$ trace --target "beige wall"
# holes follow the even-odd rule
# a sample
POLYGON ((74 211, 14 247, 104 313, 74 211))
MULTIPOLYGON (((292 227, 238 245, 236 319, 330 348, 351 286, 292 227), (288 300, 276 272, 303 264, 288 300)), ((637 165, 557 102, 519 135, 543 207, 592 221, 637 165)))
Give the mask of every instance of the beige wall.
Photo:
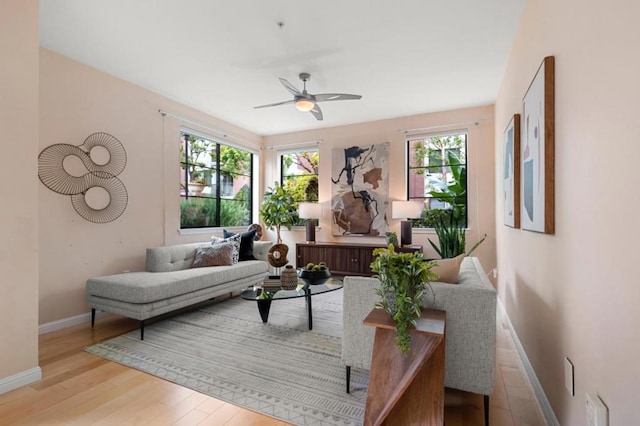
POLYGON ((38 367, 37 329, 38 321, 37 305, 38 293, 38 200, 37 193, 38 105, 38 0, 0 0, 0 144, 1 148, 0 163, 0 273, 0 380, 38 367))
POLYGON ((145 247, 194 241, 208 241, 210 234, 179 235, 179 160, 178 137, 181 124, 214 136, 210 128, 217 129, 242 139, 248 146, 257 147, 262 142, 260 137, 146 90, 103 73, 45 49, 40 50, 40 150, 57 143, 82 144, 85 138, 94 132, 106 132, 118 138, 127 152, 127 166, 119 177, 128 191, 128 205, 123 214, 113 222, 101 224, 91 223, 80 217, 72 207, 69 196, 60 195, 38 184, 40 236, 40 324, 46 323, 86 313, 88 309, 85 299, 85 282, 90 277, 127 271, 144 270, 145 247), (201 126, 185 122, 170 116, 162 117, 160 109, 185 117, 201 126))
MULTIPOLYGON (((375 242, 385 241, 379 238, 355 237, 333 237, 331 230, 330 202, 331 194, 331 153, 334 148, 390 142, 389 175, 390 201, 406 199, 406 130, 413 135, 464 129, 468 130, 469 216, 468 248, 486 233, 489 237, 473 254, 480 257, 484 268, 488 271, 496 265, 495 249, 494 192, 494 115, 493 106, 480 107, 420 115, 317 130, 265 137, 265 182, 269 187, 279 178, 277 167, 277 151, 308 142, 308 146, 315 146, 313 142, 320 140, 319 197, 323 207, 323 216, 320 222, 321 229, 316 236, 316 241, 375 242)), ((283 232, 283 240, 290 248, 289 260, 295 261, 295 242, 305 242, 305 229, 283 232)), ((427 257, 437 257, 427 238, 437 241, 435 234, 413 231, 413 243, 422 245, 427 257)), ((390 230, 399 233, 400 220, 389 219, 390 230)), ((275 232, 270 238, 275 241, 275 232)))
POLYGON ((636 263, 640 233, 636 224, 640 180, 637 163, 640 156, 636 122, 640 106, 640 54, 637 45, 640 35, 637 19, 640 14, 640 3, 628 1, 529 0, 526 6, 496 103, 496 188, 502 193, 502 134, 512 114, 522 110, 521 100, 543 57, 554 54, 556 67, 556 166, 555 170, 556 206, 556 234, 551 236, 507 228, 503 225, 501 197, 497 197, 496 215, 498 244, 499 294, 556 415, 562 426, 580 426, 586 424, 584 399, 587 392, 600 395, 609 408, 611 425, 640 424, 637 404, 640 393, 640 292, 636 263), (575 365, 575 398, 564 389, 563 359, 566 355, 575 365))

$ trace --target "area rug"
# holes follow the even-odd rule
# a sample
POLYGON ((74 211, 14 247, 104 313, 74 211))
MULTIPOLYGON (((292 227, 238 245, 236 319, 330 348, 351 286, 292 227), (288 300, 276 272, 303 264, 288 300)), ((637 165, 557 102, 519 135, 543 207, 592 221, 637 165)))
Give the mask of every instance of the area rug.
POLYGON ((341 360, 342 290, 312 297, 313 331, 308 331, 305 299, 276 300, 272 303, 268 324, 262 323, 255 303, 237 297, 163 320, 145 327, 145 341, 140 340, 138 330, 86 348, 88 352, 159 377, 233 404, 297 425, 360 425, 364 416, 367 380, 366 371, 352 369, 351 394, 345 393, 345 367, 341 360))

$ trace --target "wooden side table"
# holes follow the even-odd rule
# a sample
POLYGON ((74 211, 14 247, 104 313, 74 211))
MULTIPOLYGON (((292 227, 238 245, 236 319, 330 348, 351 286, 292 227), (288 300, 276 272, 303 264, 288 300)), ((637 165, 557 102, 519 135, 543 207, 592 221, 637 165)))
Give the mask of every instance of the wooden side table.
POLYGON ((445 340, 445 311, 423 309, 421 318, 417 320, 417 328, 412 331, 410 352, 406 357, 396 348, 395 333, 395 323, 383 309, 373 309, 364 320, 364 324, 376 327, 375 337, 366 403, 364 425, 426 425, 441 426, 444 422, 444 380, 445 340))

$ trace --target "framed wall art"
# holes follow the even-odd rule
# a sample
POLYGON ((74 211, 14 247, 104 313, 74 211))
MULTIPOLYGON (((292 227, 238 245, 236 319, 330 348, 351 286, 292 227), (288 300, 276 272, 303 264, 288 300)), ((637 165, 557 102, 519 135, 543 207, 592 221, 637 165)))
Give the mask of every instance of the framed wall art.
POLYGON ((504 210, 504 225, 516 228, 520 228, 520 122, 521 118, 520 114, 514 114, 507 127, 504 134, 503 176, 504 210))
POLYGON ((523 99, 523 106, 521 128, 522 135, 521 142, 521 223, 522 229, 549 234, 553 234, 555 230, 554 215, 554 84, 554 56, 549 56, 544 59, 537 72, 523 99))
POLYGON ((355 235, 384 237, 388 226, 386 215, 389 204, 389 169, 388 165, 389 151, 389 143, 364 146, 353 146, 346 148, 337 148, 332 150, 332 170, 331 174, 332 190, 331 206, 332 210, 332 235, 355 235))

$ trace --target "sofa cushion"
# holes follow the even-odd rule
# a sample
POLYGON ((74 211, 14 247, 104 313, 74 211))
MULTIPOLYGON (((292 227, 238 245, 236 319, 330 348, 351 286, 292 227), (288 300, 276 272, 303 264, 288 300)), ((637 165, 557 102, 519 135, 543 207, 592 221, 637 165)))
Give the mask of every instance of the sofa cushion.
POLYGON ((458 280, 460 270, 460 266, 466 254, 464 253, 454 258, 446 259, 440 259, 436 260, 437 265, 430 270, 439 276, 436 282, 441 282, 455 284, 459 281, 458 280))
MULTIPOLYGON (((254 240, 256 235, 256 230, 251 230, 240 234, 239 261, 256 260, 256 259, 253 253, 254 240)), ((223 229, 223 234, 224 238, 229 238, 238 235, 223 229)))
POLYGON ((87 294, 115 300, 120 300, 132 303, 147 303, 165 299, 234 281, 238 281, 250 276, 268 273, 268 264, 263 261, 247 261, 240 264, 225 266, 205 267, 177 270, 170 272, 136 272, 98 277, 89 279, 86 284, 87 294))
POLYGON ((192 266, 192 268, 215 266, 233 265, 233 245, 230 243, 220 243, 218 244, 204 245, 197 248, 192 266))

